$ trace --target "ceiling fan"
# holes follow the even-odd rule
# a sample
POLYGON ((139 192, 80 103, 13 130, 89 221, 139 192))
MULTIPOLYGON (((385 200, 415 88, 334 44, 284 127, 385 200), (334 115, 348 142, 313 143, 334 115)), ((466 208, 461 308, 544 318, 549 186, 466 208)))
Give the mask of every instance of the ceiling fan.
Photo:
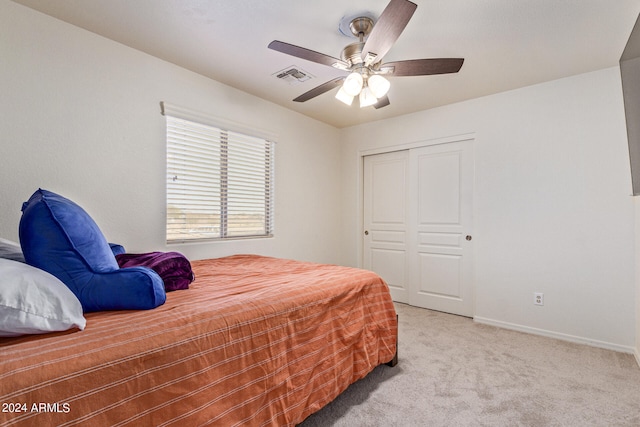
POLYGON ((453 73, 459 72, 465 59, 456 58, 415 59, 382 63, 382 59, 394 44, 408 23, 418 6, 409 0, 391 0, 375 24, 369 16, 355 17, 349 24, 349 29, 354 36, 358 37, 359 41, 348 45, 342 50, 341 60, 309 49, 276 40, 269 43, 268 48, 293 56, 349 72, 349 75, 339 77, 322 84, 295 98, 294 102, 305 102, 334 88, 341 86, 335 97, 350 106, 354 98, 358 96, 360 107, 373 106, 378 109, 390 104, 387 94, 391 84, 384 76, 416 76, 453 73))

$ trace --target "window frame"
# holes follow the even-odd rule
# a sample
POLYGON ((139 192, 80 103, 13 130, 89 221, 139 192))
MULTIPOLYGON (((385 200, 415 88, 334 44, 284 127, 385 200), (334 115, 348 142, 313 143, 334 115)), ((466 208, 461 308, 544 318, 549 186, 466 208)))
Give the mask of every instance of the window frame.
MULTIPOLYGON (((276 135, 272 132, 244 125, 163 102, 161 102, 161 113, 166 117, 165 124, 165 147, 167 155, 165 166, 165 239, 167 244, 176 244, 209 241, 225 241, 234 240, 270 238, 274 237, 274 187, 275 183, 274 178, 276 135), (220 175, 217 179, 217 185, 208 188, 213 191, 219 191, 219 220, 205 225, 214 230, 219 222, 219 228, 216 234, 203 237, 197 234, 213 234, 213 232, 194 231, 194 237, 188 237, 189 233, 186 229, 183 235, 171 236, 170 231, 170 181, 177 179, 170 173, 170 148, 169 125, 171 119, 181 120, 200 126, 205 126, 219 132, 219 139, 211 138, 210 143, 219 144, 219 159, 220 175), (249 199, 238 199, 249 187, 238 187, 237 181, 233 189, 229 188, 233 175, 237 178, 238 170, 233 168, 229 169, 229 150, 234 148, 232 144, 244 144, 249 141, 248 147, 256 152, 260 145, 264 143, 264 204, 259 197, 258 204, 243 213, 256 212, 255 207, 263 208, 264 233, 259 234, 231 232, 229 228, 230 203, 229 191, 239 204, 249 199), (256 145, 250 140, 259 140, 260 144, 256 145)), ((248 165, 242 155, 237 155, 233 160, 241 159, 241 163, 235 167, 248 165)), ((253 189, 260 188, 260 180, 253 182, 253 189)), ((261 164, 255 161, 252 166, 261 164)), ((215 216, 213 208, 210 213, 215 216)), ((210 207, 216 207, 215 202, 210 207)), ((257 167, 256 171, 263 172, 257 167)), ((187 221, 183 224, 186 228, 187 221)), ((237 145, 236 148, 244 146, 237 145)))

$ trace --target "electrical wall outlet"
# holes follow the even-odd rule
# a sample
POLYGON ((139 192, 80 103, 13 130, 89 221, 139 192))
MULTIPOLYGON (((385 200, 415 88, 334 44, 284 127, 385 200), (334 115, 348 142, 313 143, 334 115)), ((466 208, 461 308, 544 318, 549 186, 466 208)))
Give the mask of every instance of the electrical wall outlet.
POLYGON ((535 292, 537 293, 534 293, 534 304, 537 305, 543 306, 544 304, 544 294, 539 292, 535 292))

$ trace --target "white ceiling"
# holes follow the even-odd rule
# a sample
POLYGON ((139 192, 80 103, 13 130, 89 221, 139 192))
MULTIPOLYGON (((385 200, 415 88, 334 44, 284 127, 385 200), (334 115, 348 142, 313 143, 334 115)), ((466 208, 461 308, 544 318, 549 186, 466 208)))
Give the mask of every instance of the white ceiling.
POLYGON ((640 11, 640 0, 413 0, 419 5, 410 22, 383 61, 445 57, 463 57, 466 61, 458 74, 391 78, 390 105, 381 109, 348 107, 335 99, 335 89, 304 103, 294 103, 292 99, 343 72, 267 49, 268 42, 277 39, 338 58, 343 47, 356 40, 342 35, 338 29, 340 18, 367 11, 378 17, 389 0, 57 0, 13 0, 19 3, 262 98, 335 126, 342 127, 409 113, 516 88, 617 65, 640 11), (293 65, 316 77, 303 83, 291 85, 274 77, 275 73, 293 65))

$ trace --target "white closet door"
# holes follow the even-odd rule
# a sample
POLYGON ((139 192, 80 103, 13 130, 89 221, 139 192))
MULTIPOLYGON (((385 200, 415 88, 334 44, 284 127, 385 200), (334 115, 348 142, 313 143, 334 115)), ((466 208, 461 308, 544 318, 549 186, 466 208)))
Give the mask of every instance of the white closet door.
POLYGON ((411 305, 472 317, 474 308, 472 232, 473 166, 472 141, 463 141, 419 148, 410 150, 409 221, 411 225, 410 240, 410 261, 411 305))
POLYGON ((472 229, 473 173, 474 164, 472 140, 427 146, 403 151, 364 156, 363 202, 364 206, 363 267, 376 272, 388 283, 394 300, 425 308, 473 317, 474 305, 472 229))
POLYGON ((392 297, 396 301, 408 303, 409 299, 407 284, 409 273, 407 247, 407 208, 408 174, 409 158, 408 151, 401 151, 368 156, 364 157, 363 201, 364 205, 363 267, 379 274, 389 285, 392 297))

